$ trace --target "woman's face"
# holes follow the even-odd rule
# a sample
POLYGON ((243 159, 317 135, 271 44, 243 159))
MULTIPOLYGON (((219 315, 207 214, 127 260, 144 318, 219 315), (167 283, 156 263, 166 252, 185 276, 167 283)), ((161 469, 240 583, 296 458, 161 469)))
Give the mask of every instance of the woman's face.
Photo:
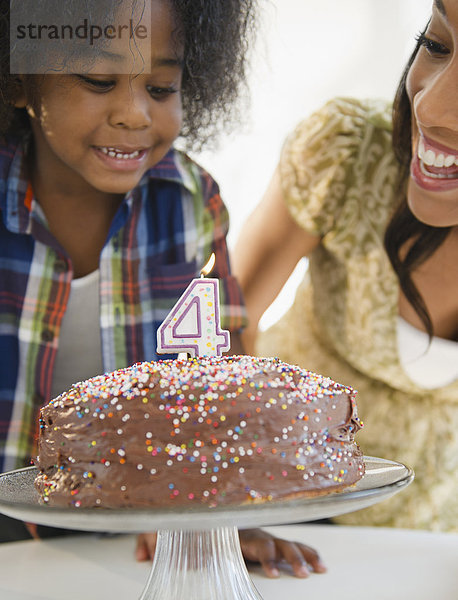
POLYGON ((410 209, 419 220, 429 225, 440 227, 458 225, 458 2, 454 0, 434 0, 432 18, 425 34, 421 39, 421 46, 408 75, 407 82, 407 91, 412 109, 412 148, 413 152, 407 196, 410 209))

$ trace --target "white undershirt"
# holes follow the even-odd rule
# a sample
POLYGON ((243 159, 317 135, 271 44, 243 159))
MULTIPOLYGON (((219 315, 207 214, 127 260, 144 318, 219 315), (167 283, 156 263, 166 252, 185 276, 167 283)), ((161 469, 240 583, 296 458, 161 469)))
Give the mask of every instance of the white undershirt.
POLYGON ((398 352, 402 366, 409 378, 422 388, 432 389, 444 386, 458 379, 458 342, 436 337, 433 337, 430 344, 427 333, 416 328, 402 318, 398 316, 397 331, 398 352))
POLYGON ((98 269, 84 277, 72 280, 69 301, 62 323, 52 385, 52 394, 53 398, 70 388, 72 384, 103 373, 101 341, 99 297, 99 286, 100 274, 98 269))

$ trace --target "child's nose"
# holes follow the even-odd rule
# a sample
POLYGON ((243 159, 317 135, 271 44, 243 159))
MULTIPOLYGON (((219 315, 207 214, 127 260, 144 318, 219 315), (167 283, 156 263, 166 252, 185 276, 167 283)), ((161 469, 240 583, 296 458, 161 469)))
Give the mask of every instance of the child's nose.
POLYGON ((150 111, 151 99, 146 90, 135 90, 131 88, 123 92, 118 93, 116 97, 112 97, 112 101, 110 107, 109 121, 111 126, 118 127, 124 127, 130 129, 143 129, 149 126, 151 122, 150 111))

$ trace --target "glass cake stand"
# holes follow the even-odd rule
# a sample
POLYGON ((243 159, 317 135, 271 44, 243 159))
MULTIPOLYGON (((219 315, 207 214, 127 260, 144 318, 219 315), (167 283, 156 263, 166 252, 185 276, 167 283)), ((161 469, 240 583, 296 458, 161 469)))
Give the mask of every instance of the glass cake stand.
POLYGON ((158 530, 156 551, 149 578, 139 600, 262 600, 247 571, 240 547, 238 529, 322 519, 361 509, 386 499, 405 488, 414 479, 413 471, 403 464, 374 457, 365 457, 366 473, 360 481, 343 491, 322 496, 235 506, 156 509, 84 509, 51 507, 40 504, 33 483, 38 470, 32 467, 0 474, 0 512, 15 518, 44 525, 101 532, 136 533, 158 530))

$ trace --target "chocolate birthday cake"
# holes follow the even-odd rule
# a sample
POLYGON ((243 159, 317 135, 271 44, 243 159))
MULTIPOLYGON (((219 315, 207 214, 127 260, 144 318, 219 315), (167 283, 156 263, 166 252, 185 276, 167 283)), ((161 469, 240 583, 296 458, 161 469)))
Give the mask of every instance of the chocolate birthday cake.
POLYGON ((364 473, 363 457, 353 437, 361 425, 357 415, 354 390, 324 377, 273 358, 235 357, 202 357, 186 360, 167 360, 141 363, 73 385, 70 390, 50 402, 41 411, 38 455, 35 462, 39 470, 35 484, 43 503, 56 506, 93 507, 155 507, 240 504, 318 495, 345 488, 359 480, 364 473))

